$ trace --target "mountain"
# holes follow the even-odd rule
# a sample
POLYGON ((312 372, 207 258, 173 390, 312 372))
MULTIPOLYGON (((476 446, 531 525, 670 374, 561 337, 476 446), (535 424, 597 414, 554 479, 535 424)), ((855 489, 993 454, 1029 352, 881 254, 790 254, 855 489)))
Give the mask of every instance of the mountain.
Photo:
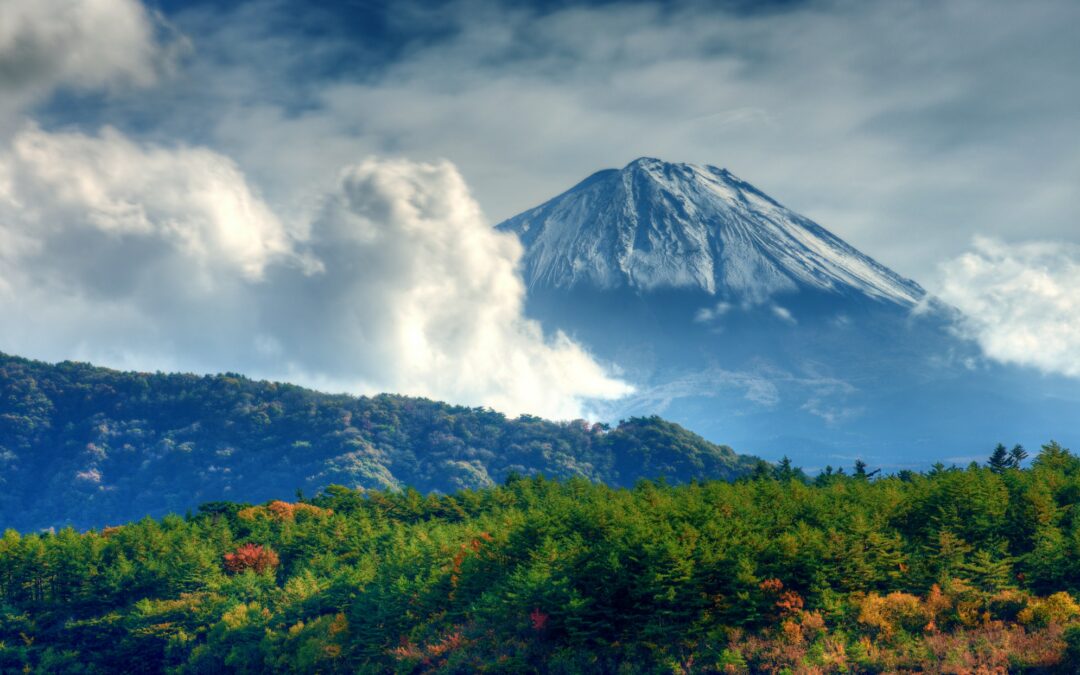
POLYGON ((640 158, 622 169, 597 172, 563 193, 496 226, 517 235, 525 247, 521 270, 528 288, 527 312, 549 329, 567 332, 638 387, 635 395, 596 410, 603 419, 657 413, 741 449, 775 460, 786 453, 808 468, 850 464, 857 456, 885 468, 921 468, 937 460, 963 462, 982 456, 999 441, 1035 444, 1051 437, 1080 440, 1080 387, 1077 382, 987 362, 976 345, 956 336, 956 311, 933 298, 917 283, 898 274, 724 169, 640 158))
POLYGON ((233 374, 210 376, 121 372, 70 362, 53 365, 0 354, 0 531, 9 527, 26 530, 56 526, 95 527, 192 509, 212 500, 253 501, 293 498, 298 488, 310 496, 329 484, 373 488, 415 488, 423 492, 445 492, 500 483, 513 473, 554 477, 579 476, 613 485, 632 485, 641 478, 666 477, 678 483, 701 478, 733 478, 745 474, 761 461, 709 442, 675 424, 653 417, 626 420, 613 430, 581 421, 556 423, 525 415, 513 420, 491 410, 469 408, 402 396, 359 397, 324 394, 287 384, 255 381, 233 374))
POLYGON ((618 170, 602 170, 544 204, 503 222, 498 228, 516 233, 526 247, 523 266, 526 283, 531 290, 589 288, 600 289, 631 288, 643 291, 663 289, 690 289, 741 301, 757 302, 780 293, 812 288, 853 297, 864 297, 909 307, 926 297, 922 288, 869 258, 815 223, 791 211, 724 169, 669 163, 643 157, 618 170))

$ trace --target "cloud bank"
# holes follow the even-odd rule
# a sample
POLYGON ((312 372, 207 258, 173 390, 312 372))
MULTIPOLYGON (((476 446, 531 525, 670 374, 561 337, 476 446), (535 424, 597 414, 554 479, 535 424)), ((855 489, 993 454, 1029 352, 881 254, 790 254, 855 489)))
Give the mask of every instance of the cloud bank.
POLYGON ((1080 377, 1080 246, 1058 242, 1034 242, 1007 244, 999 240, 981 238, 976 240, 974 249, 942 266, 943 280, 940 297, 964 312, 959 328, 963 334, 977 341, 987 356, 999 361, 1038 368, 1045 372, 1080 377))
POLYGON ((488 215, 499 220, 542 202, 600 168, 621 166, 640 155, 727 166, 792 208, 818 221, 864 251, 916 280, 931 278, 940 259, 961 255, 976 232, 1009 239, 1026 236, 1080 242, 1073 186, 1080 183, 1080 93, 1071 64, 1080 62, 1080 43, 1074 38, 1080 6, 1071 0, 956 0, 952 2, 818 0, 775 3, 764 11, 738 11, 754 3, 672 2, 563 3, 447 2, 396 2, 383 14, 346 18, 294 0, 258 0, 237 5, 200 5, 170 16, 193 39, 195 52, 184 76, 153 101, 117 101, 105 111, 117 117, 153 109, 157 128, 207 144, 237 160, 273 200, 284 205, 309 193, 309 182, 327 183, 341 165, 370 154, 448 159, 460 168, 488 215), (378 35, 356 35, 357 26, 383 26, 378 35), (1032 235, 1020 231, 1020 223, 1038 223, 1032 235))
POLYGON ((629 388, 608 376, 581 348, 560 334, 546 340, 539 326, 523 317, 524 287, 516 271, 521 249, 515 238, 492 231, 456 169, 448 163, 368 160, 345 169, 311 222, 289 227, 273 213, 230 158, 204 148, 139 144, 110 128, 97 135, 46 132, 32 126, 16 135, 0 161, 0 342, 7 351, 49 358, 79 357, 114 365, 154 369, 171 367, 207 371, 234 370, 348 391, 394 391, 559 418, 581 415, 586 399, 619 397, 629 388))
MULTIPOLYGON (((226 153, 195 142, 139 140, 111 125, 94 131, 49 129, 25 116, 56 92, 165 118, 154 102, 181 87, 177 107, 182 115, 184 77, 173 77, 189 42, 136 0, 11 0, 0 5, 0 316, 0 350, 51 360, 74 358, 146 370, 237 371, 349 392, 391 391, 565 419, 585 414, 587 400, 616 397, 629 390, 562 334, 545 337, 539 325, 523 317, 524 288, 516 272, 521 250, 515 238, 492 231, 455 167, 447 162, 416 163, 400 160, 352 162, 353 156, 337 155, 328 161, 347 166, 336 179, 325 169, 290 196, 299 207, 285 211, 269 203, 244 169, 226 153)), ((311 146, 296 144, 288 152, 303 155, 311 146)), ((213 75, 192 86, 213 89, 213 75)))
POLYGON ((1074 30, 1080 6, 1067 0, 960 0, 951 3, 810 1, 750 13, 700 2, 512 6, 493 2, 395 3, 383 22, 348 21, 295 0, 183 4, 165 20, 136 0, 7 0, 0 4, 0 312, 0 349, 49 358, 75 357, 149 369, 237 370, 357 391, 389 389, 559 416, 578 413, 585 398, 617 395, 625 389, 564 336, 546 337, 522 315, 514 243, 492 235, 454 166, 460 167, 489 212, 502 217, 538 203, 599 167, 618 166, 639 155, 726 165, 905 274, 927 275, 941 257, 960 255, 976 230, 1011 239, 1038 222, 1034 236, 1072 241, 1067 248, 983 242, 948 269, 940 294, 970 315, 963 328, 995 358, 1075 375, 1078 351, 1069 331, 1078 316, 1067 291, 1076 286, 1080 122, 1073 64, 1080 56, 1074 30), (371 154, 419 157, 428 162, 352 162, 371 154), (348 26, 382 25, 388 34, 356 36, 348 26))

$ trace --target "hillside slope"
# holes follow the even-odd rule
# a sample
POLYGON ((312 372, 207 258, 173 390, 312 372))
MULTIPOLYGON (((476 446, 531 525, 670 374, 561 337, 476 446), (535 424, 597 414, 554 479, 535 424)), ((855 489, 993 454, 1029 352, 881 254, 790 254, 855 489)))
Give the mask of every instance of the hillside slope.
POLYGON ((56 675, 321 673, 331 675, 504 673, 547 674, 951 673, 1075 674, 1080 660, 1080 563, 1075 516, 1080 510, 1080 457, 1050 442, 1027 464, 1007 452, 989 465, 886 476, 823 474, 811 481, 788 465, 736 483, 709 481, 675 487, 644 481, 628 491, 583 482, 520 478, 496 487, 438 496, 331 488, 313 499, 248 507, 223 502, 207 505, 188 518, 151 519, 81 534, 65 529, 52 536, 7 532, 0 541, 0 672, 56 675))
POLYGON ((232 374, 212 376, 126 373, 69 362, 51 365, 0 354, 0 528, 31 529, 69 524, 90 527, 186 510, 211 500, 259 501, 292 497, 299 488, 310 495, 329 484, 371 488, 404 487, 443 492, 501 482, 513 472, 561 477, 580 476, 614 485, 631 485, 640 478, 665 476, 676 482, 699 478, 732 478, 745 472, 757 462, 657 418, 632 418, 613 430, 581 421, 558 423, 527 416, 509 420, 501 413, 400 396, 357 397, 325 394, 286 384, 254 381, 232 374))

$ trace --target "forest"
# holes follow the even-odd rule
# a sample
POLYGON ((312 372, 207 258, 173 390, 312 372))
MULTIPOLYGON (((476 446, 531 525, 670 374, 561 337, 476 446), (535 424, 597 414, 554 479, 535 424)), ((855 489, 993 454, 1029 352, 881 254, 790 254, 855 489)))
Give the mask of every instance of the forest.
POLYGON ((631 488, 612 488, 580 478, 557 480, 511 473, 497 486, 426 495, 414 490, 358 490, 334 485, 309 498, 258 504, 206 503, 195 512, 81 532, 3 533, 0 550, 0 672, 338 673, 690 673, 1075 672, 1080 655, 1080 458, 1053 441, 1034 453, 999 446, 985 463, 883 475, 863 465, 809 477, 786 461, 735 481, 639 482, 631 488))
POLYGON ((530 416, 510 418, 498 412, 397 395, 357 396, 326 394, 287 384, 252 380, 232 373, 208 376, 117 371, 74 362, 50 364, 0 354, 0 527, 28 530, 69 525, 82 529, 197 508, 200 503, 225 499, 263 500, 292 498, 299 489, 311 495, 333 483, 353 487, 449 492, 498 484, 513 472, 561 478, 577 477, 629 488, 637 479, 663 477, 677 483, 697 478, 733 478, 751 471, 761 460, 737 454, 658 417, 628 419, 613 429, 581 420, 557 423, 530 416))

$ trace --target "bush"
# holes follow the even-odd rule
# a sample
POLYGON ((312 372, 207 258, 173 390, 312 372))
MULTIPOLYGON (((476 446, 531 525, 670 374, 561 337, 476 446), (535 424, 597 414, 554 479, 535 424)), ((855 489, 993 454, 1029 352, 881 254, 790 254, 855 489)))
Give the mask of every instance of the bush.
POLYGON ((259 574, 276 569, 279 564, 279 556, 272 550, 263 546, 249 543, 240 547, 233 552, 225 554, 224 563, 226 570, 235 574, 250 570, 259 574))
POLYGON ((1059 592, 1043 599, 1036 599, 1027 607, 1018 613, 1017 618, 1020 623, 1030 627, 1040 628, 1053 624, 1064 625, 1075 619, 1080 618, 1080 605, 1066 592, 1059 592))

